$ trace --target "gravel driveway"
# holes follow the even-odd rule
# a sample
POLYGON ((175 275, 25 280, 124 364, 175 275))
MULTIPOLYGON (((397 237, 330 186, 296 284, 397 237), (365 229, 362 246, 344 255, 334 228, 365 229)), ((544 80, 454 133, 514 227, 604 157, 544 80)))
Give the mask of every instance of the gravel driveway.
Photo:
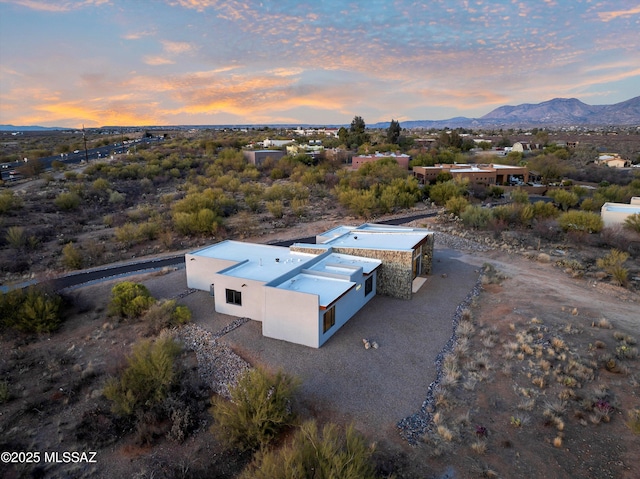
MULTIPOLYGON (((419 291, 409 301, 380 296, 375 297, 329 340, 320 350, 263 337, 260 322, 252 321, 243 324, 220 339, 252 364, 262 364, 273 370, 281 369, 301 379, 300 402, 316 416, 337 421, 355 422, 357 428, 376 440, 398 438, 398 422, 420 411, 427 396, 430 383, 436 379, 436 359, 452 336, 454 315, 459 304, 465 300, 476 284, 479 276, 477 267, 458 260, 462 255, 453 249, 435 248, 433 271, 419 291), (378 342, 379 349, 364 349, 362 338, 378 342)), ((195 324, 215 334, 237 318, 213 312, 213 300, 206 292, 197 292, 180 299, 192 309, 195 324)), ((184 270, 145 282, 155 297, 170 297, 184 276, 184 270)))

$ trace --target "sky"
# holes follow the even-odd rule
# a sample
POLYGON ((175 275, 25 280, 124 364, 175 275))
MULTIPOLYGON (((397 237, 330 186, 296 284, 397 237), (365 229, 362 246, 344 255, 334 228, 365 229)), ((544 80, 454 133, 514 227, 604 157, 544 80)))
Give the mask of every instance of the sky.
POLYGON ((369 125, 380 121, 439 120, 462 116, 477 118, 502 105, 537 103, 555 98, 576 98, 590 105, 614 104, 640 95, 640 0, 261 0, 0 0, 0 124, 76 127, 168 125, 306 124, 323 125, 348 124, 358 115, 369 125))

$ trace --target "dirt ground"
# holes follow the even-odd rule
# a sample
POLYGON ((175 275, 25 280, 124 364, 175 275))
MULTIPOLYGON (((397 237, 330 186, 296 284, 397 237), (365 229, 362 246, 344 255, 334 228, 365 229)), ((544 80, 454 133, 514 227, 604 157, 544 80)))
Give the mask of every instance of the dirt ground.
MULTIPOLYGON (((435 401, 429 407, 431 424, 418 443, 412 446, 401 438, 390 417, 399 419, 420 409, 430 384, 440 376, 432 360, 417 351, 415 364, 394 364, 403 375, 390 382, 364 374, 353 379, 371 396, 371 415, 356 407, 359 400, 336 388, 314 395, 314 385, 331 383, 329 374, 303 378, 302 413, 344 423, 353 422, 377 448, 375 456, 380 471, 401 478, 529 477, 536 478, 633 478, 640 467, 640 438, 626 426, 627 412, 640 406, 640 367, 635 343, 640 337, 640 300, 636 294, 595 279, 573 278, 551 263, 543 263, 504 251, 460 252, 449 258, 473 277, 489 262, 499 274, 486 274, 482 290, 469 309, 474 329, 463 348, 456 350, 458 377, 436 388, 435 401), (636 357, 616 359, 622 345, 636 351, 636 357), (410 384, 412 393, 403 396, 401 383, 410 384), (609 359, 617 360, 616 368, 606 368, 609 359), (402 399, 393 404, 393 394, 402 399)), ((100 393, 107 376, 116 372, 134 343, 148 334, 143 323, 111 323, 104 312, 113 281, 72 291, 75 307, 59 333, 30 339, 10 334, 1 337, 0 373, 11 389, 13 398, 1 406, 0 429, 3 449, 53 451, 97 449, 97 464, 8 467, 0 464, 1 477, 234 477, 249 458, 224 451, 209 433, 210 418, 206 409, 199 411, 198 424, 182 445, 159 436, 155 446, 138 446, 131 430, 122 429, 108 414, 109 404, 100 393)), ((226 339, 251 363, 272 366, 257 325, 248 322, 226 339)), ((187 285, 170 279, 180 271, 128 278, 146 283, 156 298, 171 298, 184 291, 187 285)), ((262 242, 309 236, 349 221, 344 219, 299 225, 291 230, 255 238, 262 242)), ((383 331, 384 321, 368 334, 381 338, 379 351, 356 350, 354 354, 385 353, 384 363, 394 363, 393 351, 404 348, 396 331, 383 331)), ((445 294, 458 288, 464 297, 469 287, 452 283, 436 269, 416 298, 428 303, 430 285, 445 294)), ((443 312, 443 329, 431 345, 430 358, 444 347, 453 329, 450 312, 443 312)), ((340 333, 357 342, 367 314, 366 309, 340 333)), ((180 301, 193 307, 196 323, 208 314, 205 302, 195 301, 196 293, 180 301)), ((342 345, 337 334, 321 352, 338 363, 342 345)), ((186 353, 181 360, 191 375, 195 371, 194 356, 186 353)), ((452 294, 452 311, 460 299, 452 294)))

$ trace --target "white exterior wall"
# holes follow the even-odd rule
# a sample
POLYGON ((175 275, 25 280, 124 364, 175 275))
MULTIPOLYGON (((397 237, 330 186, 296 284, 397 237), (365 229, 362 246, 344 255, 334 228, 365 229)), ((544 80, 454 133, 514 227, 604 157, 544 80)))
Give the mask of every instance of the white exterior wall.
POLYGON ((185 256, 185 261, 187 281, 187 287, 205 291, 210 291, 210 285, 215 282, 213 280, 215 273, 231 266, 238 264, 238 261, 219 259, 196 255, 188 253, 185 256))
POLYGON ((213 275, 215 310, 220 313, 240 317, 244 317, 259 321, 263 321, 265 312, 264 303, 264 282, 219 274, 213 275), (230 304, 226 302, 226 289, 238 291, 242 293, 242 305, 230 304))
POLYGON ((618 225, 622 225, 629 216, 640 212, 640 204, 635 205, 633 204, 609 203, 605 203, 601 209, 601 216, 605 227, 609 227, 618 225))
POLYGON ((318 317, 319 304, 318 295, 276 288, 264 287, 264 303, 267 316, 262 323, 262 334, 267 337, 278 339, 315 348, 320 346, 317 321, 318 317))
POLYGON ((343 326, 368 302, 376 295, 377 279, 377 272, 373 272, 373 285, 372 292, 367 296, 364 295, 366 278, 362 277, 360 279, 361 288, 358 291, 357 285, 352 288, 333 305, 336 311, 335 320, 335 325, 329 329, 326 333, 323 333, 323 323, 325 310, 320 310, 318 317, 318 334, 320 338, 319 345, 321 346, 343 326))

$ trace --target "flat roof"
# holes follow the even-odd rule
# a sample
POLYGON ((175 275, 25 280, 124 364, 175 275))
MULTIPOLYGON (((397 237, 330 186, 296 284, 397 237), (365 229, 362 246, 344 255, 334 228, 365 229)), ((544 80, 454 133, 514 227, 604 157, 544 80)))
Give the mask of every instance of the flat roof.
POLYGON ((337 253, 331 253, 331 254, 309 267, 307 270, 331 273, 344 274, 347 270, 351 272, 356 268, 362 268, 364 274, 369 274, 382 264, 381 260, 337 253))
POLYGON ((356 284, 353 282, 341 279, 325 277, 304 273, 300 273, 294 277, 286 280, 276 286, 276 288, 317 295, 319 302, 319 306, 326 307, 332 303, 356 284))
POLYGON ((394 250, 411 250, 421 241, 427 236, 433 233, 424 231, 422 232, 406 230, 404 231, 385 230, 371 231, 355 229, 348 232, 340 236, 330 239, 322 244, 337 247, 345 247, 369 249, 394 250))
POLYGON ((239 262, 240 263, 223 270, 226 275, 268 282, 298 267, 304 263, 316 257, 317 255, 292 251, 286 247, 242 242, 227 240, 191 253, 196 256, 207 257, 239 262))
POLYGON ((633 204, 613 203, 605 203, 602 207, 602 211, 618 212, 629 213, 629 214, 640 213, 640 205, 633 204))

